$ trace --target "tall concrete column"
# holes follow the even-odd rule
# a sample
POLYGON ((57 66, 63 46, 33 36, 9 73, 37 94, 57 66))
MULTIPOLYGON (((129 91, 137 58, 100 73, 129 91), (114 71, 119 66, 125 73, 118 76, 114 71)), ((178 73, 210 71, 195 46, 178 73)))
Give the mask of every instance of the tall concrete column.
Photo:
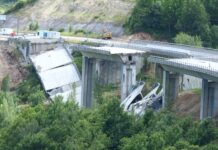
POLYGON ((162 79, 163 77, 163 69, 161 65, 159 64, 154 64, 155 69, 154 67, 155 71, 155 77, 159 79, 162 79))
POLYGON ((162 105, 163 103, 163 108, 167 107, 166 106, 166 102, 169 101, 169 94, 170 96, 169 91, 169 72, 167 71, 163 71, 163 92, 164 92, 163 96, 163 100, 162 105))
POLYGON ((93 76, 93 68, 94 64, 93 59, 83 56, 82 74, 82 106, 86 107, 90 107, 92 106, 93 90, 93 81, 94 83, 93 76))
POLYGON ((121 100, 123 101, 132 91, 131 92, 133 85, 136 85, 136 65, 135 63, 133 64, 123 64, 122 66, 121 73, 122 71, 121 84, 121 100))
POLYGON ((206 118, 209 117, 213 117, 217 115, 218 113, 218 83, 216 82, 209 82, 208 80, 204 79, 203 78, 202 82, 201 105, 200 114, 200 118, 201 120, 206 118))
POLYGON ((95 72, 97 81, 101 80, 100 79, 101 67, 101 60, 97 59, 96 58, 95 67, 95 72))
POLYGON ((169 107, 171 105, 178 95, 179 89, 179 74, 173 74, 169 72, 164 70, 163 75, 163 88, 164 92, 163 101, 163 105, 164 109, 165 107, 169 107))

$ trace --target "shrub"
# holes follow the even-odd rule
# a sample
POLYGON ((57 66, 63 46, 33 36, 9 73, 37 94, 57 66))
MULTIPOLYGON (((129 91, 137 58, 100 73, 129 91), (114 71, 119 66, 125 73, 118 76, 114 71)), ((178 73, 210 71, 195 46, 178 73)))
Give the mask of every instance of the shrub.
POLYGON ((10 87, 9 85, 10 81, 10 79, 9 75, 8 75, 4 77, 2 81, 1 88, 1 90, 5 92, 9 91, 10 87))
POLYGON ((175 43, 184 44, 189 45, 202 47, 202 42, 200 37, 198 36, 191 36, 185 33, 184 33, 180 32, 182 33, 177 34, 175 38, 174 39, 175 43))
POLYGON ((38 30, 39 27, 38 22, 31 22, 29 25, 29 30, 34 31, 38 30))
POLYGON ((65 30, 64 28, 61 28, 57 31, 62 32, 66 31, 65 30))

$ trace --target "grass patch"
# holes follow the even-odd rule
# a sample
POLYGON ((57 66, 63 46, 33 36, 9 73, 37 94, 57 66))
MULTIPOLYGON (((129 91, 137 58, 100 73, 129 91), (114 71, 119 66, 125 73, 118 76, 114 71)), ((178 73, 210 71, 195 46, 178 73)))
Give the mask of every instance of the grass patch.
POLYGON ((61 35, 64 36, 74 36, 81 37, 96 38, 101 38, 102 35, 100 34, 95 33, 88 31, 80 29, 81 30, 77 30, 70 32, 68 32, 64 31, 66 32, 61 32, 61 35))
POLYGON ((190 90, 195 94, 197 95, 201 95, 201 92, 202 90, 198 88, 190 90))

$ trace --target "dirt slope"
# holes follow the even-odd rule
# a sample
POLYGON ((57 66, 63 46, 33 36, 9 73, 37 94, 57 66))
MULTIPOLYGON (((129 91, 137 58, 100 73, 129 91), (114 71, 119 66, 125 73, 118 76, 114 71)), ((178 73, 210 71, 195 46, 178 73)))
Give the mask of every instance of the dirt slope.
POLYGON ((11 87, 14 87, 22 81, 24 77, 24 73, 22 69, 18 64, 19 64, 16 59, 12 49, 7 48, 2 44, 0 44, 0 85, 3 78, 8 75, 10 76, 11 83, 11 87))
POLYGON ((175 102, 173 106, 174 113, 175 112, 180 116, 190 116, 195 119, 199 119, 200 117, 200 95, 193 92, 189 92, 191 91, 187 92, 184 92, 180 94, 178 98, 175 102))
POLYGON ((96 32, 100 32, 102 30, 110 30, 114 32, 118 35, 121 35, 123 32, 122 25, 125 21, 129 15, 135 3, 134 0, 39 0, 32 5, 26 7, 22 9, 8 17, 9 21, 6 21, 5 26, 13 27, 15 28, 17 24, 17 16, 19 19, 19 25, 21 29, 27 29, 31 21, 37 21, 42 29, 47 29, 51 28, 58 29, 63 28, 68 29, 70 25, 74 29, 80 29, 82 28, 87 30, 91 30, 96 32))

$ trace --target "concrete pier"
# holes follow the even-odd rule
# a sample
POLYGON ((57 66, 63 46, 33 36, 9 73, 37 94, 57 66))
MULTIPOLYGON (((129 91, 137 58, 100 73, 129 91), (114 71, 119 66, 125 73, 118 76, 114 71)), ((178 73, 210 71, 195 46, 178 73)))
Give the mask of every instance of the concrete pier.
POLYGON ((171 107, 170 106, 176 98, 178 95, 180 85, 179 84, 179 74, 175 74, 171 73, 168 71, 164 71, 163 74, 163 88, 164 92, 163 101, 163 108, 167 107, 171 107))
POLYGON ((82 73, 83 71, 82 76, 82 106, 86 107, 90 107, 92 106, 93 92, 93 82, 94 82, 93 78, 93 74, 94 60, 93 58, 89 58, 85 56, 83 56, 82 73))
POLYGON ((121 100, 123 100, 131 93, 132 89, 133 86, 136 85, 136 64, 134 63, 130 64, 126 63, 128 64, 123 64, 122 67, 122 71, 121 86, 121 100))
POLYGON ((206 79, 203 79, 202 82, 202 88, 201 103, 200 118, 201 120, 206 118, 209 117, 213 117, 217 115, 218 113, 218 82, 211 82, 206 79))

